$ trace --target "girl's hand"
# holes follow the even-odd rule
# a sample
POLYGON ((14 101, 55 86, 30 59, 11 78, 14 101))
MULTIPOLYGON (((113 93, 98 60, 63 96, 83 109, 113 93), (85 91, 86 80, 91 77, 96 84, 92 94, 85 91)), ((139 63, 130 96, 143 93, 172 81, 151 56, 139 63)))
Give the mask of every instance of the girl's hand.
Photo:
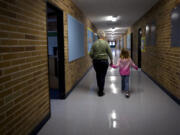
POLYGON ((113 65, 109 65, 113 68, 118 68, 118 66, 111 64, 113 65))

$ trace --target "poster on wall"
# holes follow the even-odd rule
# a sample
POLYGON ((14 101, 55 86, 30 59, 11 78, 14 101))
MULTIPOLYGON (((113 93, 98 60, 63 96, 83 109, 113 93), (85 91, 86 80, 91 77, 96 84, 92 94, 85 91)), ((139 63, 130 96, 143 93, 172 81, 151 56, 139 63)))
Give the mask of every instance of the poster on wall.
POLYGON ((88 52, 90 52, 92 46, 94 41, 94 37, 93 39, 94 35, 93 31, 89 28, 88 29, 88 33, 87 31, 88 35, 87 38, 88 36, 88 41, 87 39, 88 43, 88 52))
POLYGON ((69 62, 70 62, 79 58, 85 56, 84 45, 84 24, 83 24, 77 20, 73 17, 69 15, 68 16, 68 46, 69 62))
POLYGON ((120 44, 122 50, 124 47, 124 38, 122 36, 121 40, 121 44, 120 42, 121 46, 120 44))
POLYGON ((146 43, 145 45, 146 41, 146 39, 147 38, 143 37, 141 39, 141 52, 145 52, 146 50, 146 43))

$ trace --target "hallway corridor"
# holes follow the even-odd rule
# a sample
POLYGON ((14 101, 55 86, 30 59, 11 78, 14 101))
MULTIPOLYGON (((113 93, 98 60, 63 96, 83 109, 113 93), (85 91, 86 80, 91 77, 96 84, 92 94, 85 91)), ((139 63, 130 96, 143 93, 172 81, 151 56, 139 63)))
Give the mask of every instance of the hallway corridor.
POLYGON ((105 92, 105 96, 101 97, 97 97, 97 87, 96 83, 95 72, 93 67, 75 88, 66 100, 51 100, 51 118, 40 131, 38 135, 180 135, 180 129, 179 127, 180 123, 180 109, 178 105, 168 96, 153 82, 142 72, 133 70, 131 72, 130 81, 131 97, 126 99, 121 90, 121 79, 118 70, 113 69, 109 67, 108 72, 106 77, 105 92))
MULTIPOLYGON (((0 0, 0 135, 180 135, 180 24, 180 0, 35 0, 0 0), (121 91, 121 78, 118 69, 114 69, 108 66, 108 56, 111 64, 116 64, 120 54, 120 50, 125 50, 121 58, 132 58, 135 64, 135 69, 131 69, 131 74, 129 79, 130 97, 121 91), (93 65, 94 64, 98 73, 98 82, 100 89, 99 94, 97 86, 96 75, 93 65), (104 81, 104 72, 109 68, 106 76, 104 92, 102 92, 104 81)), ((124 75, 123 79, 126 85, 129 72, 129 67, 130 61, 122 60, 121 75, 124 75)))

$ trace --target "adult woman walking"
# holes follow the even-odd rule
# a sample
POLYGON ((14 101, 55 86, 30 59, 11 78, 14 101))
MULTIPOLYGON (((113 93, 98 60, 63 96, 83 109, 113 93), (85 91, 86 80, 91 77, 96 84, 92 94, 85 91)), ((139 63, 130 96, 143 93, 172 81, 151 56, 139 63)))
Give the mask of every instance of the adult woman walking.
POLYGON ((90 52, 90 56, 93 60, 93 65, 96 72, 97 86, 98 84, 99 89, 98 94, 99 96, 103 96, 104 94, 104 90, 105 78, 109 64, 108 61, 108 59, 109 57, 112 65, 112 54, 111 50, 107 41, 105 41, 105 33, 103 31, 99 31, 98 33, 99 39, 97 40, 96 41, 93 45, 90 52))

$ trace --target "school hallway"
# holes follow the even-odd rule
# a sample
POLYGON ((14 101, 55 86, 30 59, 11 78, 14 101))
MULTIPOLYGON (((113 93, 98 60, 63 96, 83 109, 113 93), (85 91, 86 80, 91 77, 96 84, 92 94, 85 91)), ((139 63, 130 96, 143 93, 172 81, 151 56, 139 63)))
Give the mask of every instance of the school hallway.
POLYGON ((180 0, 0 0, 0 135, 180 135, 180 0), (128 99, 128 93, 121 91, 121 86, 128 90, 128 82, 129 68, 131 71, 129 82, 130 96, 128 99), (121 59, 119 62, 120 73, 124 75, 123 78, 124 85, 121 84, 121 77, 117 68, 117 61, 121 55, 121 59), (105 81, 104 96, 102 91, 104 82, 104 74, 108 68, 105 81), (96 76, 98 79, 99 89, 97 86, 96 76), (97 77, 93 65, 98 73, 97 77), (108 63, 112 65, 108 67, 108 63), (130 65, 134 67, 130 69, 130 65))
MULTIPOLYGON (((180 135, 180 130, 179 126, 180 124, 180 119, 179 115, 180 111, 179 105, 172 100, 168 95, 163 92, 161 88, 160 88, 141 71, 132 70, 130 78, 130 86, 131 94, 130 98, 126 98, 121 91, 121 78, 118 69, 113 69, 109 67, 106 78, 105 89, 104 88, 105 94, 103 97, 98 97, 97 92, 96 77, 94 69, 92 67, 89 71, 85 76, 73 90, 72 92, 66 100, 51 100, 51 118, 40 131, 38 135, 180 135)), ((115 61, 116 62, 118 56, 117 54, 115 61)))

